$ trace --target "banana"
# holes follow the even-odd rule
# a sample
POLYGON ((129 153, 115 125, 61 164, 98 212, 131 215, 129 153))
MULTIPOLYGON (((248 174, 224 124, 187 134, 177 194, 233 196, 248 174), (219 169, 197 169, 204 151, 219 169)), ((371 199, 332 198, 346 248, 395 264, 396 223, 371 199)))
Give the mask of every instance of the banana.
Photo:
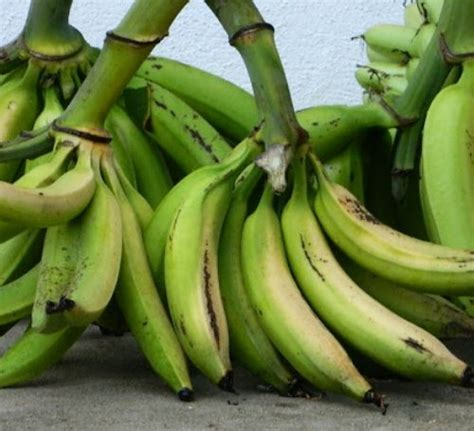
POLYGON ((474 336, 474 319, 470 317, 461 309, 441 296, 417 293, 373 274, 365 270, 346 257, 340 256, 339 261, 347 273, 366 293, 401 317, 426 330, 438 338, 458 338, 474 336))
POLYGON ((229 329, 230 349, 231 357, 237 361, 249 371, 277 389, 282 394, 291 393, 295 381, 289 369, 284 365, 275 349, 261 327, 257 316, 250 303, 243 280, 240 251, 241 247, 241 237, 251 195, 255 188, 257 182, 261 176, 261 172, 252 165, 249 170, 244 171, 237 181, 232 196, 232 202, 226 215, 222 229, 219 248, 218 263, 219 284, 229 329))
POLYGON ((30 314, 33 305, 39 272, 39 265, 36 265, 23 275, 7 284, 0 287, 0 326, 8 325, 26 317, 30 314))
POLYGON ((77 255, 74 275, 62 296, 72 305, 64 311, 65 318, 71 326, 80 327, 86 326, 98 318, 111 298, 119 275, 122 249, 122 224, 119 206, 113 194, 104 182, 100 173, 100 159, 110 148, 94 148, 93 160, 96 182, 96 189, 90 204, 79 218, 73 221, 79 225, 79 238, 77 242, 77 255))
POLYGON ((252 139, 247 139, 237 146, 232 152, 229 157, 219 164, 205 166, 189 174, 173 187, 156 209, 150 222, 144 234, 145 244, 146 249, 154 279, 160 293, 162 300, 166 302, 166 295, 164 291, 165 282, 164 277, 164 266, 163 268, 166 241, 173 219, 178 209, 187 197, 192 194, 195 187, 204 187, 214 181, 216 176, 223 175, 229 169, 235 169, 233 165, 241 165, 245 160, 250 161, 258 152, 258 147, 252 139))
POLYGON ((395 282, 403 284, 410 288, 421 292, 448 295, 472 294, 474 290, 474 253, 470 251, 450 248, 415 239, 394 230, 378 221, 346 188, 330 182, 323 170, 323 166, 312 155, 311 159, 318 177, 319 187, 315 202, 316 213, 326 233, 340 249, 360 265, 374 273, 395 282))
MULTIPOLYGON (((305 157, 300 153, 294 162, 295 172, 295 183, 292 194, 282 213, 282 230, 291 269, 303 293, 317 313, 338 336, 376 362, 410 379, 427 380, 434 380, 457 384, 471 384, 472 370, 463 362, 450 353, 448 349, 432 335, 388 310, 360 289, 344 272, 333 255, 317 222, 308 199, 305 157)), ((321 185, 316 194, 323 193, 325 185, 321 185)), ((352 240, 358 243, 360 236, 353 236, 352 240)))
POLYGON ((41 255, 41 251, 43 243, 44 231, 36 229, 25 231, 5 242, 0 245, 0 286, 17 278, 26 272, 39 262, 41 255))
POLYGON ((412 58, 407 64, 406 67, 406 77, 409 82, 412 78, 420 62, 420 59, 416 58, 412 58))
POLYGON ((191 381, 187 369, 186 360, 170 321, 157 293, 149 267, 145 250, 139 221, 131 205, 128 201, 115 170, 111 154, 105 154, 102 161, 102 167, 107 183, 114 193, 119 204, 122 218, 123 242, 122 260, 118 282, 115 292, 115 297, 129 327, 153 369, 157 372, 178 395, 181 400, 190 401, 193 397, 191 381))
POLYGON ((219 288, 218 267, 217 258, 219 237, 224 217, 230 202, 233 183, 249 159, 245 158, 236 159, 241 163, 234 163, 207 183, 197 183, 175 213, 167 238, 164 262, 166 294, 171 316, 181 344, 193 363, 214 383, 222 389, 231 391, 233 386, 232 370, 229 355, 229 344, 227 324, 219 288))
POLYGON ((241 255, 244 280, 252 304, 267 335, 284 357, 302 376, 319 389, 346 394, 361 401, 383 405, 383 401, 373 390, 370 385, 359 373, 344 350, 333 336, 316 317, 300 293, 287 264, 278 218, 273 208, 273 193, 268 185, 256 209, 246 220, 243 231, 241 255))
POLYGON ((116 105, 111 111, 107 119, 106 126, 109 128, 115 139, 120 141, 131 159, 133 166, 137 183, 137 189, 146 199, 153 208, 157 206, 172 186, 172 181, 167 167, 164 161, 160 151, 141 130, 137 128, 126 112, 116 105))
POLYGON ((36 119, 32 130, 41 129, 48 126, 65 111, 59 99, 55 85, 50 85, 43 90, 43 98, 44 102, 43 108, 41 112, 36 119))
POLYGON ((119 274, 121 251, 121 221, 118 205, 112 193, 107 187, 100 176, 100 159, 103 148, 94 148, 93 161, 97 186, 93 197, 89 205, 81 215, 65 224, 48 229, 45 242, 38 286, 32 317, 32 327, 41 332, 51 332, 68 325, 79 327, 86 326, 98 318, 111 298, 119 274))
POLYGON ((404 26, 417 30, 426 22, 426 18, 416 3, 411 3, 413 4, 406 5, 404 11, 404 26))
POLYGON ((45 227, 63 223, 77 216, 88 204, 94 193, 95 187, 94 177, 90 160, 91 146, 83 142, 78 150, 79 154, 76 165, 51 184, 43 187, 33 188, 22 187, 23 181, 12 184, 0 181, 0 217, 2 221, 18 224, 27 227, 45 227))
POLYGON ((258 117, 256 105, 252 95, 239 87, 215 75, 177 61, 160 57, 146 59, 137 72, 137 76, 156 83, 177 95, 198 112, 224 135, 235 141, 239 142, 257 125, 258 117))
POLYGON ((388 74, 380 70, 374 69, 370 66, 364 66, 358 68, 355 75, 358 82, 364 89, 374 91, 377 93, 393 97, 394 96, 401 95, 405 90, 408 84, 407 78, 403 76, 388 74))
MULTIPOLYGON (((190 172, 201 166, 219 162, 230 153, 231 148, 223 137, 199 114, 172 93, 156 84, 148 83, 147 87, 149 94, 149 116, 146 126, 164 152, 185 172, 190 172)), ((141 80, 135 79, 136 84, 132 82, 130 85, 143 85, 141 80)))
POLYGON ((29 327, 0 358, 0 387, 9 387, 26 383, 41 375, 45 371, 61 359, 70 347, 77 341, 86 328, 66 328, 51 334, 42 334, 38 333, 29 327))
POLYGON ((429 108, 424 127, 422 146, 420 192, 424 217, 430 239, 441 244, 453 247, 474 249, 474 172, 473 168, 474 128, 472 117, 474 110, 474 61, 466 61, 463 66, 463 73, 458 83, 445 88, 438 93, 429 108))
POLYGON ((367 57, 370 62, 383 62, 390 63, 403 66, 407 64, 411 59, 410 55, 406 52, 398 50, 390 50, 381 48, 374 46, 366 45, 366 53, 367 57))

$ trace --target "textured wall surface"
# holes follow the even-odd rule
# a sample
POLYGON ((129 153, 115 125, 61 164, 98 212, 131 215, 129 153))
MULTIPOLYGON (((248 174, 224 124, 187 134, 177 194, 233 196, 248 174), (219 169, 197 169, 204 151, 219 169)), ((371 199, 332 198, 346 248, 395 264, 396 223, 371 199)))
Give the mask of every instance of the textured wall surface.
MULTIPOLYGON (((361 41, 351 41, 351 37, 359 34, 370 25, 382 22, 401 23, 403 14, 403 0, 254 0, 266 20, 275 26, 277 43, 287 74, 296 108, 326 103, 359 103, 360 92, 352 75, 356 65, 364 62, 364 48, 361 41)), ((250 85, 243 63, 235 50, 228 46, 226 35, 205 5, 203 0, 191 0, 171 28, 170 35, 154 52, 199 66, 218 74, 248 89, 250 85)), ((71 22, 80 29, 91 44, 101 47, 105 31, 114 27, 131 4, 131 0, 75 0, 71 14, 71 22)), ((0 43, 4 43, 15 37, 22 27, 29 4, 28 0, 0 0, 0 43)))

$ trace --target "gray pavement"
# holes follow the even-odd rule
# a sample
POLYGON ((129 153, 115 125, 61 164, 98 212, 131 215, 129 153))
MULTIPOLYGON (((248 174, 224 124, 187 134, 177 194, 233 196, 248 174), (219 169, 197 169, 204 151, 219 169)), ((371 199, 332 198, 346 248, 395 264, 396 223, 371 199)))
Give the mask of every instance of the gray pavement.
MULTIPOLYGON (((236 395, 223 392, 215 388, 197 373, 192 374, 197 397, 194 403, 180 403, 150 370, 130 334, 123 337, 103 337, 96 328, 90 328, 59 364, 27 387, 0 390, 0 430, 10 431, 19 430, 207 430, 371 430, 474 430, 474 390, 452 387, 446 385, 405 382, 394 380, 373 382, 380 393, 385 393, 390 407, 384 417, 372 406, 363 405, 343 397, 329 394, 321 399, 296 399, 283 397, 262 391, 255 379, 240 369, 236 369, 236 395)), ((474 364, 474 340, 452 342, 448 344, 457 354, 474 364)), ((4 351, 13 338, 20 333, 15 329, 0 340, 0 354, 4 351)))

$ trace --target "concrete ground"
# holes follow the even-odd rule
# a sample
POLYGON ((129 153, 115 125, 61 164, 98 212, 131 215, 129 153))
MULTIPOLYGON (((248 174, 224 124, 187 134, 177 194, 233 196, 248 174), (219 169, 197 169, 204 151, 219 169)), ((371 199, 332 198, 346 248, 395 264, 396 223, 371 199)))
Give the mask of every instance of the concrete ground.
MULTIPOLYGON (((470 430, 474 430, 474 390, 443 385, 395 381, 378 381, 373 383, 379 392, 386 394, 390 406, 385 417, 373 406, 366 406, 340 396, 328 395, 320 399, 295 399, 264 392, 257 387, 257 381, 238 368, 236 372, 236 387, 238 394, 229 394, 216 389, 197 373, 193 376, 197 400, 192 403, 180 403, 150 370, 130 335, 118 338, 101 336, 97 328, 91 328, 57 366, 26 387, 0 390, 0 430, 10 431, 19 430, 179 430, 329 430, 470 430)), ((474 363, 474 341, 457 341, 448 345, 461 357, 474 363)), ((0 354, 4 351, 13 338, 20 332, 16 329, 0 339, 0 354)))

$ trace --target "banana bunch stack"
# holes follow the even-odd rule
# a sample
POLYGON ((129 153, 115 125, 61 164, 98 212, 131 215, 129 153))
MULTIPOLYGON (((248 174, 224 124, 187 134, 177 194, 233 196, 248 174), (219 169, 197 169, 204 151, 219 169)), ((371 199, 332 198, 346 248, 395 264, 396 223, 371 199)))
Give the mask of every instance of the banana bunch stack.
MULTIPOLYGON (((460 81, 442 90, 429 108, 423 139, 421 201, 432 242, 423 241, 394 230, 394 203, 390 196, 392 138, 388 130, 407 125, 389 102, 404 93, 405 83, 378 86, 376 98, 357 107, 336 106, 314 107, 294 114, 271 39, 273 30, 255 11, 253 2, 229 0, 221 9, 219 1, 207 0, 220 19, 242 27, 233 30, 231 39, 249 65, 256 96, 202 70, 163 58, 148 58, 152 45, 163 37, 186 1, 137 1, 118 28, 108 34, 105 47, 64 113, 43 114, 42 126, 56 119, 51 126, 19 136, 17 130, 0 149, 0 161, 25 161, 25 169, 10 182, 0 181, 0 334, 22 319, 31 318, 28 328, 0 358, 0 388, 32 380, 59 360, 90 324, 99 323, 104 332, 119 333, 130 330, 153 369, 184 402, 194 398, 188 361, 223 390, 233 391, 233 363, 238 363, 282 394, 300 394, 305 380, 320 390, 341 393, 385 410, 384 399, 367 380, 379 366, 403 378, 473 386, 474 371, 449 351, 439 339, 474 336, 474 319, 447 299, 474 294, 474 246, 445 239, 463 236, 463 229, 447 231, 453 220, 440 215, 430 168, 443 168, 442 143, 454 140, 429 131, 449 113, 467 123, 470 104, 472 60, 465 60, 460 81), (288 188, 277 193, 261 167, 268 154, 286 157, 288 188), (143 17, 159 11, 162 18, 153 25, 143 17), (238 20, 256 18, 250 27, 238 20), (437 156, 424 150, 437 145, 437 156), (236 6, 246 13, 229 13, 236 6), (269 76, 281 86, 268 85, 269 76), (263 56, 269 61, 250 61, 263 56)), ((417 71, 439 17, 440 2, 426 0, 406 8, 411 29, 390 29, 390 39, 374 28, 364 35, 373 58, 369 68, 396 68, 407 81, 407 52, 417 71)), ((449 155, 459 165, 456 180, 467 186, 469 150, 465 125, 451 130, 460 146, 449 155)), ((63 89, 67 74, 60 71, 51 82, 63 89)), ((469 193, 458 182, 457 199, 469 193)), ((62 92, 61 100, 44 106, 60 106, 67 100, 62 92)), ((36 63, 29 59, 25 77, 36 63)))
POLYGON ((408 81, 412 78, 421 58, 434 34, 440 17, 443 4, 443 0, 416 0, 416 2, 408 4, 405 8, 404 25, 388 24, 380 24, 369 28, 360 36, 366 44, 368 63, 358 67, 355 75, 358 82, 367 93, 369 98, 371 94, 380 94, 389 99, 395 98, 403 93, 407 87, 408 81))

